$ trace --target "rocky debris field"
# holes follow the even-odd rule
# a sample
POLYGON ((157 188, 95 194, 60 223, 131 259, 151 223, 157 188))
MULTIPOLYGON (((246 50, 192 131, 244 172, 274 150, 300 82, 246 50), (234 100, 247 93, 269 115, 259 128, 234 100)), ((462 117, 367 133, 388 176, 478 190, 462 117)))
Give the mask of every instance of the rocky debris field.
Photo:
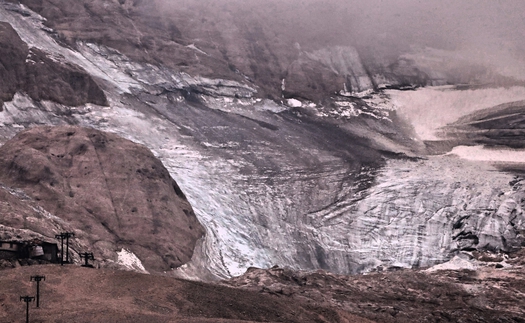
POLYGON ((425 270, 402 270, 390 272, 379 272, 363 275, 343 276, 321 271, 305 273, 276 267, 267 270, 251 268, 242 276, 228 280, 227 285, 271 295, 275 295, 285 299, 292 299, 312 305, 331 308, 361 316, 376 322, 525 322, 525 301, 524 254, 523 250, 511 256, 475 252, 464 259, 454 259, 448 264, 439 265, 425 270))

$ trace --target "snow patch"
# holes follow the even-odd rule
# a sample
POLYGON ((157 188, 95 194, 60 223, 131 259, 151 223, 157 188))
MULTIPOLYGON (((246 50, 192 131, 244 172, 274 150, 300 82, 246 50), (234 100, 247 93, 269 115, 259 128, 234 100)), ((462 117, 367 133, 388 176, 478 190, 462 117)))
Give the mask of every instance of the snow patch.
POLYGON ((286 103, 288 106, 293 108, 302 107, 302 102, 296 99, 295 99, 291 98, 293 99, 288 99, 287 98, 286 103))
POLYGON ((129 270, 135 271, 143 273, 149 273, 144 267, 141 262, 139 258, 132 252, 124 248, 123 247, 119 253, 117 250, 117 257, 118 255, 117 263, 121 265, 129 270))
POLYGON ((194 50, 202 54, 209 56, 206 52, 198 48, 193 44, 191 44, 187 46, 186 47, 194 50))
POLYGON ((287 110, 287 107, 283 105, 278 104, 274 101, 267 99, 265 99, 261 101, 257 101, 255 105, 254 104, 254 109, 260 111, 269 111, 275 113, 279 113, 287 110))
POLYGON ((415 91, 406 91, 388 90, 384 92, 391 98, 391 104, 397 108, 398 114, 410 121, 414 128, 416 133, 421 140, 437 140, 441 139, 436 134, 439 129, 458 120, 462 117, 483 109, 494 107, 501 104, 511 102, 525 100, 525 87, 518 86, 506 88, 489 88, 465 90, 462 91, 456 90, 451 86, 421 88, 415 91))
POLYGON ((479 161, 496 162, 519 163, 525 163, 525 150, 521 149, 494 149, 486 148, 483 146, 456 146, 446 155, 455 155, 461 158, 469 160, 479 161))
POLYGON ((441 270, 461 270, 465 269, 470 270, 475 270, 479 267, 474 264, 468 260, 455 256, 455 257, 450 260, 450 261, 437 265, 436 265, 425 270, 427 272, 433 272, 441 270))

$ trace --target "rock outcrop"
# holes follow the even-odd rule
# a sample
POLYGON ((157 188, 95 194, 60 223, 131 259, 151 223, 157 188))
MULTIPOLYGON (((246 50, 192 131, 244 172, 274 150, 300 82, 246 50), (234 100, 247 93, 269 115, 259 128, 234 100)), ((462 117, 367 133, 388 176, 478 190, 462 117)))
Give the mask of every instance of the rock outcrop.
POLYGON ((293 299, 299 302, 307 302, 339 309, 378 322, 482 322, 523 322, 523 301, 521 297, 517 297, 525 288, 522 269, 523 255, 516 255, 516 258, 503 260, 500 254, 499 259, 487 257, 484 261, 469 259, 469 254, 464 254, 463 262, 476 270, 452 266, 443 269, 421 270, 403 270, 392 272, 381 272, 364 275, 347 276, 337 275, 321 270, 314 272, 298 272, 285 268, 274 267, 270 269, 249 268, 244 275, 226 281, 227 285, 258 292, 262 294, 275 295, 285 299, 293 299))
POLYGON ((107 101, 104 93, 87 72, 78 66, 68 63, 61 63, 55 58, 49 56, 44 52, 36 48, 28 48, 27 44, 22 41, 10 24, 0 22, 0 70, 1 74, 0 85, 0 103, 12 100, 15 93, 20 91, 26 93, 35 100, 49 100, 69 106, 78 106, 87 103, 92 103, 100 105, 106 105, 107 101))
POLYGON ((508 146, 517 149, 525 149, 525 144, 522 139, 525 133, 525 101, 517 101, 499 105, 488 109, 481 110, 463 117, 453 123, 446 126, 441 129, 441 135, 445 138, 452 138, 462 144, 467 145, 508 146))
MULTIPOLYGON (((320 41, 303 36, 296 36, 305 30, 292 34, 278 20, 282 13, 272 6, 265 8, 253 3, 245 3, 246 9, 231 4, 167 3, 160 1, 107 1, 93 0, 72 4, 67 0, 54 1, 42 0, 22 0, 23 4, 47 19, 44 24, 53 30, 57 39, 75 48, 78 41, 97 43, 117 50, 136 61, 156 65, 161 65, 193 75, 239 81, 248 80, 258 87, 258 97, 277 99, 283 97, 302 97, 316 102, 331 94, 347 89, 352 93, 375 90, 379 87, 409 87, 445 83, 446 79, 437 80, 422 71, 410 60, 403 58, 394 58, 387 60, 370 57, 365 61, 355 47, 338 45, 342 41, 335 39, 327 40, 321 50, 307 43, 303 49, 300 43, 307 40, 316 43, 320 41), (281 87, 284 79, 288 87, 283 91, 281 87), (259 15, 251 12, 251 6, 259 15)), ((328 31, 320 31, 320 38, 329 38, 328 31)))
POLYGON ((85 252, 82 248, 91 249, 102 262, 118 261, 116 251, 126 249, 137 255, 147 271, 160 272, 178 267, 190 260, 196 242, 204 233, 182 191, 159 160, 145 147, 114 135, 87 128, 67 127, 38 127, 19 134, 0 148, 0 181, 4 187, 2 194, 7 197, 1 224, 19 229, 27 229, 52 238, 61 230, 71 231, 76 234, 72 249, 77 252, 85 252), (27 205, 22 208, 15 205, 27 205))

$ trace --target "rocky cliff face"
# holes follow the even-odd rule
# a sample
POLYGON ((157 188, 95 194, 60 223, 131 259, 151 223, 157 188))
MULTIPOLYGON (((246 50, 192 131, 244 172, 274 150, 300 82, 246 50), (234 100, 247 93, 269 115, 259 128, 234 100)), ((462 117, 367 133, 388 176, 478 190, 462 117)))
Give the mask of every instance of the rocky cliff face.
MULTIPOLYGON (((447 76, 441 75, 437 77, 422 70, 410 59, 401 57, 388 59, 363 58, 354 46, 341 46, 334 39, 320 49, 312 45, 314 36, 305 35, 298 38, 286 31, 292 27, 278 18, 284 14, 274 5, 269 4, 266 8, 251 2, 240 6, 230 3, 197 3, 153 1, 88 1, 72 4, 66 0, 56 1, 24 0, 23 4, 47 19, 44 24, 52 30, 54 38, 75 48, 78 41, 93 42, 116 49, 133 60, 156 65, 160 64, 189 74, 240 81, 247 80, 257 85, 259 98, 300 97, 315 101, 323 99, 327 94, 342 91, 361 92, 387 86, 392 87, 431 85, 447 82, 447 76), (282 88, 283 81, 287 85, 282 88)), ((295 35, 306 33, 303 29, 295 35)), ((287 8, 291 10, 302 10, 298 8, 287 8)), ((327 37, 323 35, 315 38, 327 37)))
POLYGON ((0 44, 2 48, 1 58, 2 68, 1 92, 3 101, 10 101, 16 92, 21 91, 26 93, 35 100, 50 100, 70 106, 78 106, 89 102, 101 105, 107 105, 106 97, 103 92, 88 74, 80 67, 70 64, 58 62, 37 48, 28 48, 27 44, 21 40, 10 24, 2 23, 0 27, 0 44))
POLYGON ((77 252, 93 251, 102 263, 118 262, 117 252, 126 249, 138 256, 146 271, 159 272, 178 267, 191 259, 196 240, 202 236, 203 231, 183 193, 159 160, 144 147, 122 139, 115 135, 78 127, 38 127, 19 134, 1 147, 0 168, 0 181, 3 185, 3 195, 7 198, 2 222, 4 226, 33 231, 51 239, 61 231, 71 231, 75 233, 73 250, 77 252))
MULTIPOLYGON (((427 156, 429 144, 419 140, 409 120, 404 119, 391 93, 380 89, 387 88, 413 89, 419 86, 447 82, 446 74, 425 72, 406 57, 385 60, 363 57, 357 48, 333 44, 296 45, 286 36, 273 38, 272 27, 263 23, 243 24, 252 16, 229 13, 230 19, 208 21, 192 18, 191 11, 166 9, 173 17, 159 15, 154 2, 126 1, 88 1, 66 5, 64 1, 27 1, 21 5, 3 2, 0 8, 0 20, 10 25, 27 46, 54 58, 63 66, 76 66, 86 72, 104 92, 108 106, 95 102, 72 107, 57 99, 32 96, 22 88, 17 88, 12 100, 5 102, 0 117, 0 134, 3 143, 21 130, 39 124, 55 125, 75 124, 112 132, 147 146, 163 163, 185 193, 199 220, 206 229, 206 237, 198 243, 191 261, 177 270, 176 275, 204 279, 241 275, 250 266, 269 267, 275 264, 306 270, 321 268, 339 273, 354 273, 384 267, 428 266, 451 258, 460 250, 479 248, 509 250, 520 245, 522 224, 520 179, 486 163, 467 162, 452 156, 427 156)), ((69 189, 64 191, 64 208, 69 206, 69 189)), ((457 141, 442 144, 450 149, 457 141)), ((109 215, 121 212, 109 209, 109 215)))

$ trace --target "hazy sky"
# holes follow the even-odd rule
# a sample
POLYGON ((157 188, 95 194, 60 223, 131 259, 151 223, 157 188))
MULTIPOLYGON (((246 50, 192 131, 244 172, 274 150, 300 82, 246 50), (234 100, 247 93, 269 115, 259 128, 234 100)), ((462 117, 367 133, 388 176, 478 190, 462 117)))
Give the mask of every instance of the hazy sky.
POLYGON ((446 0, 432 1, 398 0, 390 1, 372 0, 365 3, 360 1, 357 7, 363 14, 352 14, 357 19, 358 33, 363 36, 398 39, 403 42, 417 43, 445 48, 469 47, 476 46, 522 45, 525 38, 525 1, 517 0, 470 0, 458 1, 446 0))
POLYGON ((371 0, 366 2, 356 1, 356 9, 364 14, 354 12, 352 15, 355 20, 356 32, 356 40, 358 44, 367 44, 369 39, 373 51, 383 42, 386 51, 398 48, 403 51, 414 45, 431 47, 454 52, 450 59, 462 59, 485 66, 490 66, 503 75, 525 80, 525 1, 517 0, 470 0, 456 1, 450 0, 428 1, 406 0, 371 0))
POLYGON ((490 65, 505 75, 525 79, 525 0, 322 0, 191 0, 158 0, 165 12, 186 10, 200 17, 206 17, 217 20, 224 19, 241 19, 250 16, 268 22, 267 26, 289 39, 291 43, 298 42, 303 48, 338 45, 349 45, 378 54, 395 56, 419 48, 431 47, 455 53, 448 58, 468 60, 485 66, 490 65))
POLYGON ((383 39, 391 37, 404 41, 414 41, 456 46, 460 42, 469 42, 474 41, 482 43, 499 38, 511 41, 524 41, 525 1, 521 0, 327 0, 201 0, 158 0, 175 8, 188 7, 213 7, 207 14, 222 13, 217 8, 241 9, 257 11, 263 16, 271 14, 272 18, 287 20, 301 25, 306 33, 316 30, 336 31, 342 35, 346 34, 383 39))

